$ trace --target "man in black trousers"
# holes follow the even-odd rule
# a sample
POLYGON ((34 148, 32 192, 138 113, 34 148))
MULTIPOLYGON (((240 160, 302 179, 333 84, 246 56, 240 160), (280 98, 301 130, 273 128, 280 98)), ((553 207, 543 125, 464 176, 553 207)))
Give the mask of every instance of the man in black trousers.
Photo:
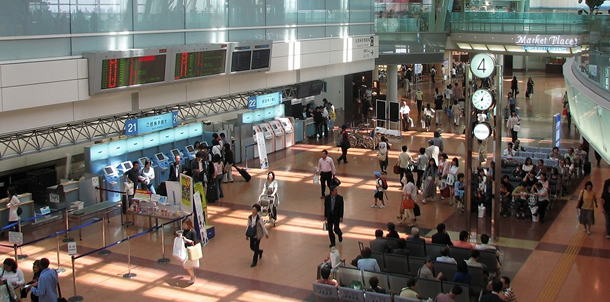
POLYGON ((331 194, 325 197, 324 206, 324 215, 326 220, 330 241, 330 247, 335 246, 335 233, 338 234, 339 242, 343 241, 342 232, 340 228, 340 224, 343 220, 344 208, 344 203, 343 196, 338 195, 338 190, 336 186, 330 187, 331 194))

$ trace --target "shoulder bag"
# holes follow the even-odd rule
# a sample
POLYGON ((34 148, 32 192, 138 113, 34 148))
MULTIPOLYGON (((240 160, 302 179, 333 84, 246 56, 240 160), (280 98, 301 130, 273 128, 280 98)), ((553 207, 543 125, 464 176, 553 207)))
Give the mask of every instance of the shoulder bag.
POLYGON ((247 230, 246 231, 246 237, 251 238, 255 238, 257 234, 257 230, 256 230, 259 218, 257 215, 256 222, 255 226, 251 226, 249 223, 247 230))
POLYGON ((197 260, 202 258, 203 256, 201 243, 200 243, 195 244, 195 245, 187 247, 188 259, 191 260, 197 260))

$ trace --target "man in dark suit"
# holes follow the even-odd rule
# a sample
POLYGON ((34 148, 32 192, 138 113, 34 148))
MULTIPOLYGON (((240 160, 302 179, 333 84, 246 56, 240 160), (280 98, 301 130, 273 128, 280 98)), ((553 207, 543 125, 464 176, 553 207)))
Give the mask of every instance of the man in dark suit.
POLYGON ((174 159, 174 164, 173 162, 170 166, 169 177, 168 181, 179 181, 180 177, 180 174, 186 174, 187 170, 185 166, 186 165, 180 164, 181 158, 178 154, 174 159))
POLYGON ((196 153, 196 159, 193 161, 191 161, 191 167, 193 182, 194 183, 200 182, 204 180, 205 167, 205 163, 203 161, 203 151, 202 153, 201 151, 196 153))
POLYGON ((383 230, 379 229, 378 228, 375 232, 375 239, 369 242, 370 246, 370 247, 373 252, 388 253, 392 252, 392 248, 389 246, 387 238, 383 238, 383 230))
POLYGON ((432 243, 438 244, 442 244, 452 246, 453 244, 450 238, 450 237, 446 232, 446 228, 445 224, 441 223, 437 225, 437 233, 432 236, 432 243))
POLYGON ((494 279, 491 283, 492 288, 492 292, 488 294, 482 296, 480 300, 482 302, 500 302, 505 301, 500 297, 503 285, 501 281, 497 279, 494 279))
POLYGON ((326 196, 325 195, 324 208, 324 216, 326 220, 330 241, 330 247, 335 246, 335 233, 338 234, 339 242, 343 241, 342 232, 340 228, 340 224, 343 220, 344 208, 344 203, 343 196, 338 195, 338 190, 336 186, 330 188, 331 194, 326 196))

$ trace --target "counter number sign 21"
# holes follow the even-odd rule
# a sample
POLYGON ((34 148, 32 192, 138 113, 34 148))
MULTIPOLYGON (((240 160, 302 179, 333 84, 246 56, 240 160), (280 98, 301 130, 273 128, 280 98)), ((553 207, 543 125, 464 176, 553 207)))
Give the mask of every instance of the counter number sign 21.
POLYGON ((494 55, 489 54, 485 53, 481 53, 474 56, 471 61, 470 68, 473 75, 479 78, 488 78, 493 73, 496 64, 494 55))

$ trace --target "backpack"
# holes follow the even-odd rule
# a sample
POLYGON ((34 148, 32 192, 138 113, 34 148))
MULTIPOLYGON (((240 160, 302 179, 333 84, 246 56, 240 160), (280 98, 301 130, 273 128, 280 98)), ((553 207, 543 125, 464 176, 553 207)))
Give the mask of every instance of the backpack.
POLYGON ((380 178, 382 182, 382 187, 385 191, 386 190, 388 189, 388 185, 386 179, 383 177, 380 178))

